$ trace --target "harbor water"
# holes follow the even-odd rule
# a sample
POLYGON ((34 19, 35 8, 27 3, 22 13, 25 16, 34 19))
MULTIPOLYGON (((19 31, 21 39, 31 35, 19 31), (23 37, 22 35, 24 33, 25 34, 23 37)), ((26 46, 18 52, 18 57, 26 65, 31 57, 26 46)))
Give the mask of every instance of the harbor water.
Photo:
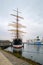
POLYGON ((20 49, 17 50, 17 49, 13 49, 13 47, 9 47, 4 50, 6 50, 12 52, 14 51, 12 50, 16 50, 16 51, 21 50, 22 53, 21 54, 23 57, 31 59, 34 61, 39 63, 43 65, 43 45, 34 45, 28 44, 24 44, 24 48, 20 49))

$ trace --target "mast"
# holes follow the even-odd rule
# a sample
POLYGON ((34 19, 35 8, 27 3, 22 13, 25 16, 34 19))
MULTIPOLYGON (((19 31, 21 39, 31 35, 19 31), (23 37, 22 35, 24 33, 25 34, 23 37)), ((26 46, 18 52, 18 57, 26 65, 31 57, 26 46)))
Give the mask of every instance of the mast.
POLYGON ((19 35, 18 32, 18 7, 17 10, 17 32, 16 36, 17 34, 17 40, 19 35))
POLYGON ((26 27, 22 25, 19 23, 19 18, 22 19, 24 18, 20 16, 19 17, 18 13, 22 13, 18 11, 18 7, 17 10, 13 10, 16 11, 17 15, 11 14, 11 15, 16 17, 16 22, 13 22, 13 24, 9 24, 9 26, 12 26, 16 28, 16 30, 13 29, 9 31, 17 32, 16 33, 16 37, 18 41, 19 38, 19 32, 22 33, 26 33, 24 32, 19 30, 19 28, 25 27, 24 28, 26 27))

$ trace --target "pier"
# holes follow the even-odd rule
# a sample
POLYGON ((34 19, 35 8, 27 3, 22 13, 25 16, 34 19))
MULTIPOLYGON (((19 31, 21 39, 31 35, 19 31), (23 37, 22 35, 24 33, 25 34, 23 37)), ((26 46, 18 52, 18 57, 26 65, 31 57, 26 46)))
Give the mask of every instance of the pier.
POLYGON ((8 47, 11 46, 12 43, 10 41, 6 40, 0 40, 0 47, 3 48, 3 49, 8 47))
POLYGON ((0 65, 13 65, 4 55, 0 52, 0 65))
POLYGON ((0 50, 0 65, 32 65, 27 62, 14 56, 13 55, 2 50, 0 50))

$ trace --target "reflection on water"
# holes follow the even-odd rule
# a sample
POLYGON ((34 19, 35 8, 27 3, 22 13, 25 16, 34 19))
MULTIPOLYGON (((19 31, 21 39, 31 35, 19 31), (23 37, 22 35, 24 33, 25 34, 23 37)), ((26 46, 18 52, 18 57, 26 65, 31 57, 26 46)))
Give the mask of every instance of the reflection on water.
POLYGON ((13 54, 17 53, 15 54, 18 55, 16 54, 21 55, 22 55, 22 48, 18 49, 17 48, 13 48, 13 54))
POLYGON ((34 45, 34 49, 35 47, 38 54, 40 51, 40 49, 41 45, 34 45))
POLYGON ((43 45, 32 45, 24 44, 24 48, 16 49, 17 48, 12 48, 10 47, 5 50, 7 50, 11 52, 16 53, 18 55, 22 55, 22 56, 33 60, 42 64, 43 64, 43 45))
POLYGON ((13 54, 16 54, 18 56, 22 56, 22 49, 21 51, 17 51, 13 50, 13 54))
POLYGON ((23 48, 13 48, 13 50, 18 52, 23 50, 21 49, 23 48))

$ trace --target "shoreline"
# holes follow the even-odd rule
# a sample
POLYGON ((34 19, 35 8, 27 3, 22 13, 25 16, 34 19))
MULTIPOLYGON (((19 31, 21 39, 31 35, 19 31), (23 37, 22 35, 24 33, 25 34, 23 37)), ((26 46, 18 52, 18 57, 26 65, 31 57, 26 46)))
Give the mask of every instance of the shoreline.
POLYGON ((15 53, 13 54, 12 52, 4 50, 1 51, 4 52, 5 52, 14 56, 17 57, 17 58, 27 62, 30 64, 35 65, 43 65, 30 59, 28 59, 22 56, 17 53, 15 53))

